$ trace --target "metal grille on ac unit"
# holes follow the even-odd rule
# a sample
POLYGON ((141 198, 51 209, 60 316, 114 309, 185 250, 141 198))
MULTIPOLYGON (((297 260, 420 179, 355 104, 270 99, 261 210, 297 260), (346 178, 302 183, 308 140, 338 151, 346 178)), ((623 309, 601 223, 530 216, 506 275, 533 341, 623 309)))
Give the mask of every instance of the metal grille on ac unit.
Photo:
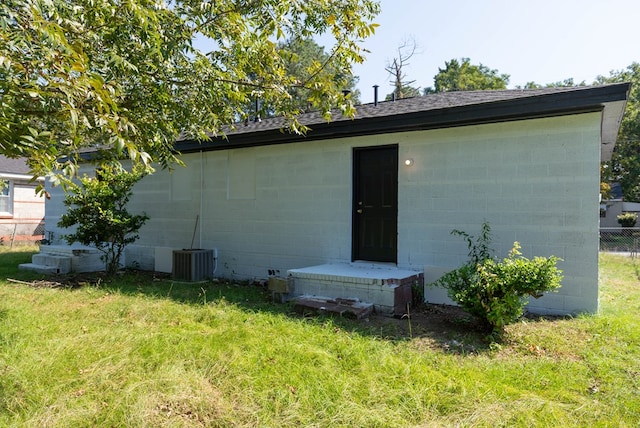
POLYGON ((195 249, 188 249, 184 250, 173 250, 173 264, 172 271, 173 279, 184 281, 200 281, 210 279, 213 277, 214 263, 213 250, 195 249))

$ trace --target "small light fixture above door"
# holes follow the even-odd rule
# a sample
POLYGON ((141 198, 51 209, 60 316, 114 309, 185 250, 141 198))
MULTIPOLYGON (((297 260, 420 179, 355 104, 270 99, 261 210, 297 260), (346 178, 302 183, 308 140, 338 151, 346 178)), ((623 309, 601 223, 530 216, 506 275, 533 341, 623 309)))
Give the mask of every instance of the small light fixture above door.
POLYGON ((404 165, 408 167, 413 165, 414 164, 414 160, 412 158, 408 158, 404 160, 404 165))

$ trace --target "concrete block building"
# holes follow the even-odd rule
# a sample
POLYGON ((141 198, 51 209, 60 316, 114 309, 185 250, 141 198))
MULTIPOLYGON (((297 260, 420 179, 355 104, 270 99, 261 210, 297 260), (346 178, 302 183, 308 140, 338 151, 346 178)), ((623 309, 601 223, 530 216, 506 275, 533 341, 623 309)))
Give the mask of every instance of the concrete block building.
MULTIPOLYGON (((141 231, 141 239, 128 248, 126 262, 142 268, 171 272, 172 250, 188 248, 215 249, 215 275, 235 279, 260 279, 272 275, 291 278, 291 295, 332 294, 326 297, 369 301, 383 311, 396 312, 407 298, 407 287, 432 281, 467 260, 466 243, 450 233, 454 228, 476 235, 485 221, 492 227, 495 255, 503 257, 518 240, 526 257, 558 255, 564 275, 562 289, 530 302, 529 310, 540 313, 564 314, 598 310, 599 163, 611 155, 628 95, 629 83, 589 87, 440 93, 416 98, 374 103, 358 107, 355 119, 336 116, 329 123, 313 112, 298 119, 311 130, 304 136, 281 131, 286 122, 279 118, 251 121, 228 130, 226 139, 214 138, 205 142, 186 140, 175 143, 187 166, 171 172, 161 170, 137 183, 129 209, 147 213, 151 218, 141 231)), ((47 227, 54 227, 63 209, 62 196, 54 191, 47 207, 47 227)), ((427 302, 449 303, 445 291, 426 287, 427 302)))

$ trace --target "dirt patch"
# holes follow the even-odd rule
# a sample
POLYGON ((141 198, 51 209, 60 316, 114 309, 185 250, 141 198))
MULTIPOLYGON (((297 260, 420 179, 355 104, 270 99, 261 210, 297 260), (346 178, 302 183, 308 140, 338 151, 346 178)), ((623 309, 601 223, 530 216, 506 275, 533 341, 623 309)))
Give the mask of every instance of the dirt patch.
POLYGON ((29 286, 36 288, 58 288, 73 289, 88 286, 100 286, 106 283, 106 281, 117 281, 118 277, 134 273, 141 283, 167 279, 170 279, 171 275, 166 273, 139 271, 121 271, 112 277, 108 277, 105 272, 97 272, 73 273, 48 276, 44 279, 30 281, 26 281, 9 278, 6 281, 29 286))
POLYGON ((479 323, 471 316, 459 307, 450 305, 439 305, 426 303, 410 309, 409 313, 401 317, 390 317, 377 314, 362 322, 367 324, 374 330, 379 330, 385 338, 399 340, 411 340, 416 347, 423 349, 440 349, 451 352, 462 353, 474 352, 488 347, 489 343, 486 332, 482 330, 479 323))
POLYGON ((35 288, 67 288, 68 286, 63 282, 52 280, 44 280, 24 281, 11 278, 7 278, 6 280, 11 283, 29 286, 35 288))
POLYGON ((99 273, 94 273, 58 275, 51 276, 46 279, 28 281, 24 281, 10 278, 6 278, 8 282, 24 285, 36 288, 61 288, 70 289, 88 286, 92 286, 100 285, 103 281, 105 277, 104 273, 98 272, 99 273))
MULTIPOLYGON (((480 322, 458 306, 429 304, 425 303, 411 309, 408 315, 398 318, 394 318, 376 314, 372 315, 366 320, 360 320, 362 324, 368 324, 371 331, 379 331, 384 338, 399 340, 410 340, 418 349, 438 349, 453 353, 466 354, 484 351, 508 345, 513 339, 514 334, 512 330, 522 328, 515 324, 507 326, 502 336, 491 335, 480 322)), ((554 316, 542 316, 534 314, 525 314, 526 324, 539 322, 548 325, 568 317, 554 316)))

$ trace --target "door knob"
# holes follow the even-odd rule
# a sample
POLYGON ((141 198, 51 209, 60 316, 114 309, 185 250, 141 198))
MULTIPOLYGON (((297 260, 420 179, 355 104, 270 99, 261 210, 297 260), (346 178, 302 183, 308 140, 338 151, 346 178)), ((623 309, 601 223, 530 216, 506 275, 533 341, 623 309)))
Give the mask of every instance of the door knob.
POLYGON ((362 214, 363 210, 362 209, 358 209, 357 212, 358 214, 362 214))

